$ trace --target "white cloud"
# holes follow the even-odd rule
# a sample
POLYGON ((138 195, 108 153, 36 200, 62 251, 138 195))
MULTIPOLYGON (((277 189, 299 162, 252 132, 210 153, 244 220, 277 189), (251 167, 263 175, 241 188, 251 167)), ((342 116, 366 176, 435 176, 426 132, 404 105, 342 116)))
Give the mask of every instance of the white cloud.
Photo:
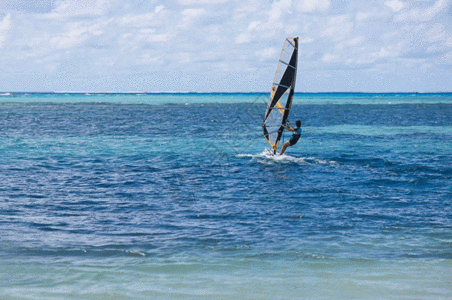
POLYGON ((426 40, 432 43, 439 42, 445 42, 447 38, 446 36, 446 32, 443 24, 434 24, 426 33, 426 40))
POLYGON ((311 37, 303 37, 305 38, 300 38, 299 40, 299 44, 309 44, 314 42, 315 40, 311 37))
POLYGON ((6 40, 7 35, 11 27, 12 27, 11 16, 9 13, 0 23, 0 48, 2 48, 6 40))
POLYGON ((439 56, 439 62, 442 64, 448 64, 452 65, 452 51, 447 53, 446 54, 441 56, 440 58, 439 56))
POLYGON ((178 28, 183 29, 187 29, 194 24, 192 24, 192 23, 199 19, 205 14, 206 14, 206 10, 203 8, 199 8, 197 9, 186 9, 181 12, 182 17, 181 24, 178 25, 178 28))
POLYGON ((159 42, 163 42, 168 41, 171 37, 171 35, 167 33, 156 33, 156 29, 143 29, 139 31, 138 37, 138 41, 143 41, 152 43, 159 42))
MULTIPOLYGON (((3 69, 14 69, 17 74, 35 74, 44 78, 47 71, 69 73, 85 79, 90 74, 107 73, 112 76, 134 75, 141 76, 147 72, 154 74, 166 73, 168 77, 184 74, 187 79, 193 76, 210 76, 213 82, 224 82, 224 86, 210 86, 220 92, 224 88, 248 90, 245 81, 226 82, 234 72, 240 72, 240 76, 254 79, 252 90, 260 90, 259 84, 272 75, 285 37, 300 36, 300 62, 307 74, 314 73, 308 86, 321 90, 325 85, 315 85, 316 77, 328 82, 328 75, 340 70, 347 72, 351 82, 370 74, 384 73, 400 79, 401 68, 411 73, 420 68, 434 75, 424 78, 426 86, 439 84, 431 80, 450 69, 452 46, 452 31, 448 13, 451 0, 408 1, 402 0, 363 1, 357 0, 335 2, 328 0, 276 0, 270 1, 248 0, 191 0, 169 1, 156 0, 123 2, 118 0, 53 0, 53 4, 39 11, 35 6, 5 11, 0 3, 0 62, 3 69), (37 68, 29 71, 31 65, 37 68)), ((170 87, 148 86, 141 90, 169 90, 188 89, 180 86, 170 87)), ((5 73, 0 72, 0 84, 7 79, 5 73)), ((206 82, 195 78, 191 84, 206 82)), ((23 3, 32 3, 31 0, 19 0, 23 3)), ((307 88, 300 85, 300 90, 307 88)))
POLYGON ((118 21, 121 25, 129 27, 147 27, 149 26, 158 24, 156 20, 155 19, 155 13, 145 13, 147 14, 135 15, 130 14, 119 19, 118 21))
POLYGON ((181 12, 182 15, 184 19, 184 21, 191 21, 197 19, 201 16, 206 13, 205 9, 201 8, 199 9, 186 9, 181 12))
POLYGON ((240 44, 246 43, 250 43, 251 41, 251 34, 248 32, 241 32, 235 39, 235 43, 240 44))
POLYGON ((37 59, 33 62, 38 63, 47 63, 57 61, 60 59, 61 55, 59 54, 54 54, 56 55, 52 55, 44 57, 40 59, 37 59))
POLYGON ((87 15, 93 16, 97 16, 101 15, 105 12, 109 5, 109 0, 60 0, 56 2, 56 7, 48 14, 43 17, 47 18, 62 19, 64 18, 87 15))
POLYGON ((383 20, 388 20, 392 18, 393 16, 393 12, 389 12, 386 10, 380 8, 376 8, 374 7, 367 11, 360 11, 356 13, 355 20, 359 22, 373 22, 380 23, 380 24, 385 21, 383 20))
POLYGON ((422 22, 429 21, 438 15, 442 13, 447 13, 447 8, 449 4, 450 0, 439 0, 434 4, 427 8, 422 8, 416 7, 409 10, 400 12, 396 17, 396 21, 418 21, 422 22))
POLYGON ((164 42, 170 40, 171 36, 170 34, 149 34, 147 37, 147 41, 154 43, 155 42, 164 42))
POLYGON ((138 14, 130 13, 124 16, 117 19, 117 22, 121 25, 125 27, 141 28, 145 27, 156 26, 160 27, 164 23, 164 19, 169 17, 163 5, 158 5, 160 6, 155 7, 154 11, 146 13, 138 14))
POLYGON ((287 14, 289 11, 291 7, 291 0, 281 0, 278 2, 273 2, 271 9, 269 12, 269 17, 270 21, 279 20, 282 14, 285 13, 287 14))
POLYGON ((297 8, 299 12, 308 12, 323 11, 327 10, 330 6, 331 2, 331 0, 294 0, 295 7, 297 8))
POLYGON ((331 63, 339 59, 340 57, 338 55, 330 54, 325 54, 322 59, 323 62, 327 63, 331 63))
MULTIPOLYGON (((242 27, 241 31, 234 40, 238 44, 249 43, 256 40, 266 40, 290 36, 297 34, 298 24, 298 19, 294 17, 293 22, 287 22, 292 13, 292 0, 281 0, 272 3, 270 9, 262 8, 260 12, 251 10, 247 12, 250 17, 246 19, 248 25, 242 27)), ((248 8, 250 6, 244 6, 248 8)))
POLYGON ((356 46, 363 43, 364 41, 363 37, 355 37, 357 38, 353 38, 347 42, 347 44, 352 46, 356 46))
POLYGON ((183 5, 190 5, 207 4, 218 4, 228 2, 228 0, 178 0, 179 3, 183 5))
POLYGON ((356 15, 356 20, 359 21, 365 21, 370 20, 373 16, 374 14, 371 12, 358 12, 356 15))
POLYGON ((402 1, 398 0, 392 0, 384 2, 385 5, 391 8, 393 12, 397 12, 404 8, 405 6, 405 5, 402 1))
POLYGON ((252 22, 248 25, 247 30, 250 31, 257 29, 258 29, 258 28, 261 24, 261 22, 259 21, 254 21, 252 22))
POLYGON ((278 54, 278 50, 274 48, 266 48, 266 49, 259 51, 256 52, 256 54, 259 58, 261 60, 269 59, 274 58, 276 58, 278 54))
POLYGON ((143 54, 141 57, 141 62, 147 64, 153 64, 157 63, 159 64, 163 64, 163 60, 162 57, 158 57, 154 56, 151 54, 143 54))
POLYGON ((261 10, 262 2, 258 0, 248 0, 246 1, 241 1, 237 3, 237 7, 234 12, 233 17, 235 19, 248 18, 261 10))
POLYGON ((193 61, 192 55, 191 53, 183 52, 178 55, 177 54, 177 58, 179 62, 179 63, 186 64, 187 64, 193 61))
POLYGON ((102 57, 96 62, 96 66, 97 65, 105 67, 110 67, 114 66, 117 60, 117 57, 113 56, 108 56, 110 57, 102 57))
POLYGON ((345 15, 338 16, 332 17, 328 20, 327 27, 322 31, 322 36, 327 37, 333 41, 337 41, 348 37, 352 30, 354 25, 350 18, 345 15))
POLYGON ((106 24, 97 24, 90 26, 86 26, 82 23, 78 22, 77 23, 73 23, 68 26, 70 30, 60 35, 55 36, 50 40, 50 44, 58 49, 66 49, 81 46, 93 36, 99 36, 103 34, 102 28, 106 24))
POLYGON ((164 5, 160 5, 155 8, 154 12, 157 13, 161 12, 165 7, 164 5))
POLYGON ((373 55, 376 58, 381 58, 396 57, 398 56, 398 52, 390 48, 392 47, 382 47, 378 52, 374 52, 373 55))

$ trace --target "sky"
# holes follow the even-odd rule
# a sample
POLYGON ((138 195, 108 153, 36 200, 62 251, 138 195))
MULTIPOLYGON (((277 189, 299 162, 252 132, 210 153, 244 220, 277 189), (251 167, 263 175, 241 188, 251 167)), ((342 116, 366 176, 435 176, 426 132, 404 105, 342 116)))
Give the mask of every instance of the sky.
POLYGON ((15 92, 88 91, 97 92, 270 92, 281 50, 286 37, 299 37, 300 41, 296 92, 452 92, 452 0, 258 0, 127 0, 0 0, 0 91, 15 92))

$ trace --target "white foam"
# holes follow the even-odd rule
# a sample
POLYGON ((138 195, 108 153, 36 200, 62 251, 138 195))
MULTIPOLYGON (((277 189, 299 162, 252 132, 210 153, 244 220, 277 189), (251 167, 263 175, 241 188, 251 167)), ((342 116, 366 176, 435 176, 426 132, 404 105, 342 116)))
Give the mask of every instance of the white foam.
POLYGON ((272 163, 294 163, 308 165, 315 165, 322 164, 333 165, 337 165, 338 163, 334 161, 331 161, 314 157, 296 157, 285 154, 281 155, 277 154, 272 154, 271 149, 267 148, 260 154, 238 154, 237 157, 250 157, 254 160, 261 162, 265 164, 272 163))

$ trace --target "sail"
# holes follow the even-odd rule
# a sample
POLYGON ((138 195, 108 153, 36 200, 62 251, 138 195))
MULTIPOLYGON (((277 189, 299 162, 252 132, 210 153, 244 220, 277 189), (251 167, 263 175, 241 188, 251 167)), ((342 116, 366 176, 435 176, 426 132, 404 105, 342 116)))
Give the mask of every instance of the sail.
POLYGON ((283 124, 287 122, 292 103, 294 93, 297 70, 298 48, 298 38, 287 38, 285 41, 272 87, 264 118, 263 127, 263 131, 264 137, 272 147, 275 155, 278 149, 280 140, 284 130, 283 124))

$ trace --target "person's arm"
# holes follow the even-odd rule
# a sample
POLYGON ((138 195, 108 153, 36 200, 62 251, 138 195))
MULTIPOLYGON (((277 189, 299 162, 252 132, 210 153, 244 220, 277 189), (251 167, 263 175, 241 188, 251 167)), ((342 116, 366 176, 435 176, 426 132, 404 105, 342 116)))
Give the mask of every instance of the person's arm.
POLYGON ((291 121, 287 121, 287 122, 290 127, 290 128, 285 126, 284 123, 282 126, 289 131, 294 132, 296 131, 292 126, 290 122, 291 121))

